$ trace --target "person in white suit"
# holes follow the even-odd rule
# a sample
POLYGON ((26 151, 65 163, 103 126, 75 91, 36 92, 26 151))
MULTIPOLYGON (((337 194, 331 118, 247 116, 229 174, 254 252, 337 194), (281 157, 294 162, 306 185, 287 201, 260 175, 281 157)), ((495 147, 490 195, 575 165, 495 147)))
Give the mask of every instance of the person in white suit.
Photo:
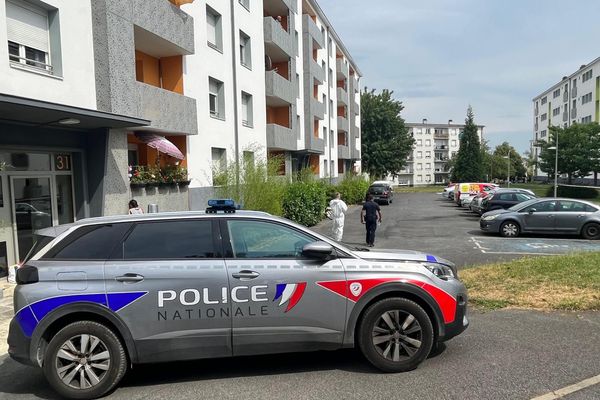
POLYGON ((331 217, 333 221, 332 230, 332 235, 335 241, 341 241, 343 236, 344 223, 345 219, 345 214, 348 208, 345 202, 341 200, 341 196, 339 192, 337 192, 334 199, 330 201, 329 205, 331 217))

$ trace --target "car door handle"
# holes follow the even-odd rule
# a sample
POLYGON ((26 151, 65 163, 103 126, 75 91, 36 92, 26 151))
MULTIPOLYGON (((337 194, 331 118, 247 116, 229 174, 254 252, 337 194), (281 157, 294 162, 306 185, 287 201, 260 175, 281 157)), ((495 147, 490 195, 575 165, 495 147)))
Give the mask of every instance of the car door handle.
POLYGON ((121 276, 117 276, 114 280, 125 283, 135 283, 140 282, 144 280, 144 276, 137 274, 131 273, 127 273, 121 276))
POLYGON ((552 218, 555 216, 553 215, 548 215, 548 218, 552 218))
POLYGON ((251 280, 256 278, 260 276, 261 275, 257 272, 248 270, 243 270, 237 273, 233 273, 232 276, 233 278, 238 279, 243 281, 246 280, 251 280))

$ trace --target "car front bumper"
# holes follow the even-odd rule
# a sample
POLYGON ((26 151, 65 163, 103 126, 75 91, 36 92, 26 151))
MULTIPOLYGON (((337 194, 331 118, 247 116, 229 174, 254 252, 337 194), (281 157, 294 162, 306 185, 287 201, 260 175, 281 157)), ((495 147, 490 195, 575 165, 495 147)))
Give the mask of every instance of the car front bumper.
POLYGON ((487 221, 482 219, 480 219, 480 229, 485 232, 489 232, 498 233, 499 231, 500 222, 496 220, 487 221))
POLYGON ((446 341, 458 335, 467 329, 469 325, 467 306, 468 301, 468 297, 466 293, 457 295, 457 301, 455 317, 454 321, 446 325, 445 323, 444 336, 439 339, 440 342, 446 341))

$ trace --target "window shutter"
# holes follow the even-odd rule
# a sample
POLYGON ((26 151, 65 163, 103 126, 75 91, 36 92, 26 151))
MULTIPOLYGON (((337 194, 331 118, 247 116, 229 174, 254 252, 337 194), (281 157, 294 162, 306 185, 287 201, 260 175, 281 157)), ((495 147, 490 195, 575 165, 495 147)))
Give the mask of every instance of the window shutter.
POLYGON ((26 4, 17 4, 11 1, 6 1, 7 29, 8 40, 32 48, 45 52, 49 52, 48 14, 45 10, 26 4))

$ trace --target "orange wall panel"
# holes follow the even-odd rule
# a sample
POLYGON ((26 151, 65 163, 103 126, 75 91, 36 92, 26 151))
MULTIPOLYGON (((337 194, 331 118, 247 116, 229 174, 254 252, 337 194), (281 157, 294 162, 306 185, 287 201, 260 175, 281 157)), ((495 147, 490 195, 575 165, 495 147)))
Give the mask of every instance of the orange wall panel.
POLYGON ((291 128, 290 119, 290 110, 289 106, 287 107, 267 107, 267 124, 276 124, 284 127, 291 128))
POLYGON ((288 80, 289 80, 289 67, 288 62, 278 62, 272 64, 274 70, 281 76, 288 80))
POLYGON ((176 93, 183 94, 183 71, 182 56, 174 56, 170 57, 164 57, 160 59, 160 69, 162 80, 162 88, 176 93))
POLYGON ((136 50, 135 52, 136 68, 136 79, 141 82, 157 87, 161 87, 160 82, 160 72, 159 61, 158 59, 136 50), (141 76, 137 73, 141 72, 141 76))
POLYGON ((346 107, 344 106, 339 106, 337 109, 337 116, 346 117, 347 117, 346 111, 346 107))
POLYGON ((314 174, 319 174, 320 172, 320 167, 319 156, 317 155, 311 155, 310 158, 310 167, 314 174))

